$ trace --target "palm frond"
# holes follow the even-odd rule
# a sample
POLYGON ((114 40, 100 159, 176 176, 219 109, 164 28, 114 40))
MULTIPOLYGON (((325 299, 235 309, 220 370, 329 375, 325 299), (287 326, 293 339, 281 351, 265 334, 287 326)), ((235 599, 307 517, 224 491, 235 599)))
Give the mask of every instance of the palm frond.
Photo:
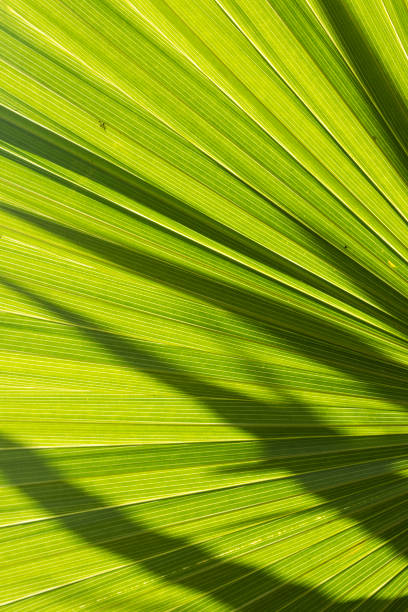
POLYGON ((0 600, 7 610, 71 612, 76 610, 205 611, 387 611, 408 609, 407 296, 408 11, 405 0, 77 0, 8 0, 0 8, 1 115, 0 226, 1 361, 0 478, 2 486, 0 600))

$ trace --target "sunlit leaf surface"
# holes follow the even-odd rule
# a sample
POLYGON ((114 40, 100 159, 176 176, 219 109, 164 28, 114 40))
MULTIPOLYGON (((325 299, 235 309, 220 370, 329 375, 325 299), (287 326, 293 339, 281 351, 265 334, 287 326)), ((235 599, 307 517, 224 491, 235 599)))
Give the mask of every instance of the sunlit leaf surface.
POLYGON ((407 294, 408 7, 405 0, 4 0, 0 7, 1 120, 0 245, 1 356, 0 365, 1 602, 9 612, 139 611, 165 612, 295 611, 378 612, 408 609, 408 501, 407 294))

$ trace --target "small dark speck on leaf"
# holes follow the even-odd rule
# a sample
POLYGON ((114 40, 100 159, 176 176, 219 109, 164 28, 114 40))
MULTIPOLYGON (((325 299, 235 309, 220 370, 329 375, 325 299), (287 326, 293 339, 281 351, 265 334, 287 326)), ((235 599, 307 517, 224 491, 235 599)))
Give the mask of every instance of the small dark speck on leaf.
POLYGON ((104 121, 100 120, 99 121, 99 125, 105 132, 106 130, 106 123, 104 121))

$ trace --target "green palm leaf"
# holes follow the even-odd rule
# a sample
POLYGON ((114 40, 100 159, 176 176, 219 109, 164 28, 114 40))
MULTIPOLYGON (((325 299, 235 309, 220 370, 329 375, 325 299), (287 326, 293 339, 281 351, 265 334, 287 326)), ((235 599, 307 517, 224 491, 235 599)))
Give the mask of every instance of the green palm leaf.
POLYGON ((408 7, 403 0, 55 0, 6 0, 1 7, 0 249, 1 345, 0 483, 2 487, 0 601, 6 610, 274 611, 386 611, 408 609, 407 295, 408 7))

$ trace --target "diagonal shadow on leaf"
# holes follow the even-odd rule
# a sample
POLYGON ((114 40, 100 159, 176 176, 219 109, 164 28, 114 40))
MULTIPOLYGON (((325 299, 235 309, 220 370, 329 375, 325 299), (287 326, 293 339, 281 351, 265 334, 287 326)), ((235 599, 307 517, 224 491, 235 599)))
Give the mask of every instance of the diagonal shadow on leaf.
MULTIPOLYGON (((302 426, 265 429, 265 415, 270 407, 267 402, 255 400, 240 392, 223 389, 221 383, 205 381, 159 355, 146 343, 109 333, 93 320, 56 303, 10 278, 5 283, 72 325, 126 366, 147 371, 166 384, 203 401, 226 421, 236 424, 234 405, 244 402, 251 407, 251 422, 238 424, 242 429, 260 440, 263 446, 262 459, 253 469, 268 469, 278 466, 297 471, 296 477, 304 489, 316 495, 340 513, 360 522, 368 532, 383 541, 389 539, 397 554, 406 554, 408 542, 405 532, 405 516, 398 505, 407 493, 406 479, 392 473, 391 456, 405 457, 404 436, 385 436, 384 448, 389 449, 389 456, 373 457, 366 465, 363 479, 361 463, 353 464, 353 454, 363 440, 349 439, 318 420, 307 404, 289 396, 286 401, 297 408, 302 426), (364 508, 372 508, 372 514, 388 508, 390 521, 377 522, 359 515, 358 508, 350 509, 347 493, 351 481, 367 488, 364 508), (326 470, 329 478, 338 477, 341 484, 336 488, 321 476, 322 472, 312 446, 321 439, 327 442, 328 454, 342 454, 344 466, 326 470), (290 438, 290 450, 285 457, 280 440, 290 438), (307 461, 316 461, 310 473, 300 468, 307 466, 307 461), (374 487, 377 482, 384 486, 382 499, 374 487), (304 437, 306 422, 314 438, 304 437), (215 403, 213 396, 224 398, 229 402, 215 403), (341 470, 348 473, 349 480, 341 480, 341 470)), ((30 212, 3 204, 3 209, 75 245, 79 243, 92 254, 128 271, 209 301, 245 319, 273 337, 283 338, 296 354, 305 356, 363 383, 372 395, 406 409, 406 371, 399 362, 385 356, 351 332, 270 298, 261 298, 249 290, 239 289, 226 281, 218 282, 204 273, 199 274, 147 255, 135 247, 127 248, 63 225, 30 212), (290 325, 285 328, 282 322, 290 320, 290 325)), ((202 563, 211 568, 205 580, 202 572, 172 575, 171 580, 202 593, 211 592, 216 579, 239 580, 243 590, 272 593, 251 605, 251 609, 264 609, 265 601, 273 601, 279 591, 290 602, 310 596, 310 590, 236 561, 221 562, 210 557, 208 551, 183 539, 151 531, 116 508, 99 510, 105 517, 112 516, 116 525, 116 533, 102 541, 90 527, 94 508, 103 508, 105 501, 68 482, 33 449, 19 449, 16 442, 4 438, 3 443, 22 455, 22 461, 35 475, 36 480, 58 482, 63 497, 91 513, 58 519, 87 542, 119 555, 132 562, 139 561, 153 574, 163 576, 166 551, 173 551, 175 567, 184 567, 186 558, 190 558, 192 567, 202 563)), ((11 144, 20 146, 91 178, 130 197, 143 199, 152 207, 193 228, 198 224, 205 235, 273 266, 288 266, 286 262, 208 218, 188 209, 185 204, 163 194, 88 152, 79 154, 80 148, 52 134, 52 143, 45 129, 35 126, 34 140, 26 139, 29 122, 8 112, 9 128, 6 133, 11 144)), ((374 308, 375 315, 406 335, 407 329, 402 321, 404 310, 404 299, 374 276, 376 291, 372 298, 394 316, 390 317, 374 308)), ((35 499, 50 514, 60 515, 64 510, 58 501, 50 501, 45 489, 22 482, 9 457, 3 454, 5 477, 35 499)), ((313 594, 315 610, 349 610, 363 602, 341 603, 332 601, 316 589, 313 594)), ((291 266, 288 272, 350 303, 352 297, 291 266)), ((233 590, 220 588, 212 592, 212 597, 234 608, 241 604, 233 590)), ((365 285, 368 273, 353 262, 346 270, 356 285, 365 285)), ((269 385, 285 394, 275 372, 269 370, 269 385)), ((87 191, 53 174, 53 179, 64 183, 72 189, 87 191)), ((327 244, 327 256, 333 264, 337 261, 333 247, 327 244)), ((102 199, 105 206, 116 206, 111 201, 102 199)), ((86 191, 87 196, 96 198, 95 194, 86 191)))
POLYGON ((106 261, 138 275, 158 282, 173 289, 177 289, 188 295, 199 297, 247 320, 254 326, 273 337, 283 338, 292 348, 296 354, 303 355, 365 383, 374 396, 396 403, 406 410, 406 368, 399 362, 385 355, 346 328, 271 297, 260 296, 250 290, 237 287, 224 280, 218 281, 203 271, 192 271, 179 263, 175 265, 162 258, 154 257, 137 248, 124 247, 41 216, 0 203, 1 208, 55 235, 66 239, 74 245, 78 245, 106 261))
MULTIPOLYGON (((220 558, 213 558, 205 548, 191 543, 182 538, 167 535, 150 529, 133 517, 129 519, 119 507, 105 508, 105 500, 65 480, 62 474, 45 460, 38 450, 22 447, 4 434, 0 434, 0 466, 6 478, 11 484, 20 488, 24 494, 32 496, 50 515, 55 516, 64 526, 90 545, 104 549, 133 563, 141 563, 153 576, 166 577, 169 565, 172 569, 170 580, 195 591, 210 595, 234 609, 241 604, 240 589, 256 586, 258 592, 271 594, 272 591, 292 601, 309 592, 309 590, 274 577, 270 573, 247 565, 241 561, 225 561, 220 558), (242 581, 236 595, 233 588, 211 590, 220 578, 226 583, 242 581), (23 481, 24 469, 35 478, 40 478, 47 484, 40 486, 23 481), (80 514, 66 514, 66 499, 70 499, 80 514), (49 496, 49 486, 59 491, 60 495, 49 496), (185 565, 190 565, 191 571, 186 573, 185 565)), ((351 610, 351 605, 360 602, 336 603, 333 608, 333 601, 321 594, 315 594, 315 601, 319 610, 331 609, 340 612, 351 610)), ((401 597, 401 603, 408 600, 401 597)))
MULTIPOLYGON (((408 536, 405 532, 406 518, 399 505, 407 495, 406 479, 392 473, 392 465, 385 459, 381 462, 378 458, 365 466, 359 464, 346 468, 347 478, 341 478, 342 467, 327 472, 329 479, 323 478, 321 466, 314 472, 296 476, 304 489, 316 494, 343 514, 359 522, 377 538, 387 541, 400 554, 406 554, 408 546, 408 536), (364 505, 361 509, 357 503, 353 508, 347 495, 349 485, 356 480, 361 488, 360 495, 364 505), (370 487, 379 476, 383 495, 379 498, 377 488, 370 492, 370 487), (370 519, 359 513, 371 507, 370 519), (387 521, 380 520, 383 511, 387 512, 387 521), (371 519, 378 513, 380 522, 371 519), (364 468, 368 465, 368 470, 364 478, 364 468), (381 468, 371 471, 372 465, 381 468), (332 486, 337 477, 338 486, 332 486)), ((3 282, 69 323, 78 326, 82 333, 107 350, 122 363, 138 370, 144 369, 164 382, 188 394, 195 393, 215 411, 220 407, 212 402, 211 397, 223 395, 238 402, 249 398, 238 392, 224 392, 219 384, 204 382, 185 371, 180 372, 175 365, 154 354, 146 345, 128 338, 107 332, 96 323, 83 315, 66 308, 11 280, 3 279, 3 282)), ((219 562, 215 559, 209 560, 206 551, 181 539, 149 531, 147 536, 128 536, 146 529, 143 525, 125 518, 117 508, 102 511, 112 513, 116 526, 115 535, 107 541, 99 541, 89 528, 87 518, 71 516, 61 518, 64 524, 88 542, 135 561, 140 561, 150 572, 163 575, 162 557, 142 558, 146 553, 157 550, 159 556, 165 551, 178 549, 182 551, 174 554, 184 568, 189 558, 192 566, 203 563, 208 567, 219 562)), ((290 601, 310 596, 310 590, 284 581, 267 573, 236 562, 222 563, 222 573, 217 565, 210 571, 208 583, 202 572, 184 577, 171 575, 171 580, 202 592, 211 591, 211 596, 235 608, 239 604, 232 589, 222 588, 212 591, 213 586, 222 575, 223 581, 238 580, 250 592, 251 588, 267 594, 259 602, 251 604, 250 610, 264 609, 265 601, 281 596, 290 601)), ((35 480, 58 481, 63 498, 76 500, 79 509, 103 507, 105 501, 63 480, 62 475, 44 461, 39 453, 31 449, 20 449, 34 473, 35 480)), ((50 501, 47 489, 21 482, 21 477, 16 471, 13 463, 7 463, 7 454, 4 470, 9 480, 33 497, 51 514, 61 514, 64 510, 61 501, 50 501)), ((273 438, 265 439, 259 428, 250 425, 242 427, 263 441, 265 470, 273 464, 280 447, 273 438)), ((320 435, 333 441, 334 452, 352 453, 355 447, 335 431, 315 421, 315 426, 320 435)), ((350 610, 354 602, 333 604, 317 591, 312 594, 317 609, 350 610)), ((304 437, 291 442, 290 454, 307 453, 311 450, 304 437)), ((255 423, 258 413, 264 414, 267 404, 250 400, 255 423)), ((301 405, 303 415, 313 422, 314 418, 307 405, 301 405)), ((290 469, 295 468, 291 459, 280 458, 280 463, 290 469)), ((225 420, 233 420, 235 414, 222 411, 225 420)), ((16 448, 15 442, 8 442, 5 437, 4 444, 16 448)), ((401 447, 399 451, 404 456, 405 448, 400 439, 401 447)))

